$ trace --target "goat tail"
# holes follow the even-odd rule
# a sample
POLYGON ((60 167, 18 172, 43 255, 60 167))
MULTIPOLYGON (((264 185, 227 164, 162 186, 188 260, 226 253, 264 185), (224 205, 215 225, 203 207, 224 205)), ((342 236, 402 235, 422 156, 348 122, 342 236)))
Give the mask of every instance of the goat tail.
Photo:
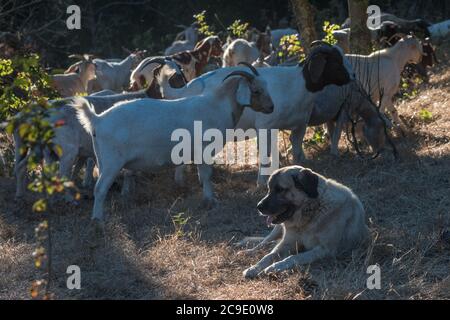
POLYGON ((78 119, 83 127, 89 134, 94 135, 95 126, 99 116, 95 112, 93 106, 89 102, 89 101, 81 97, 76 97, 73 102, 73 105, 76 110, 78 119))

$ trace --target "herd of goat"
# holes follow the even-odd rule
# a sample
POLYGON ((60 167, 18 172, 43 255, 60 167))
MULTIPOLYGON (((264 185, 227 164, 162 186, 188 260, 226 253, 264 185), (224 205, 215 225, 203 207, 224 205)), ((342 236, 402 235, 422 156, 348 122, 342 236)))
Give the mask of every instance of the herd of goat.
MULTIPOLYGON (((53 85, 64 99, 52 101, 56 108, 51 117, 50 121, 64 120, 64 125, 55 129, 54 142, 61 146, 60 175, 71 178, 86 164, 83 184, 87 187, 93 185, 93 171, 96 164, 99 173, 94 190, 95 203, 92 217, 100 221, 104 219, 103 206, 108 190, 122 169, 126 169, 123 192, 131 188, 133 173, 171 163, 171 151, 176 143, 171 138, 172 131, 182 127, 193 133, 195 121, 202 121, 203 130, 214 128, 224 133, 226 129, 272 129, 289 130, 294 161, 300 164, 305 158, 302 145, 307 126, 327 125, 331 143, 331 154, 337 155, 341 133, 353 119, 362 119, 364 136, 375 155, 383 150, 388 139, 387 128, 394 128, 405 133, 407 128, 398 115, 392 100, 399 89, 403 70, 410 64, 418 66, 419 73, 436 60, 429 38, 430 25, 421 20, 404 20, 385 13, 380 29, 373 32, 373 40, 378 41, 384 48, 369 55, 351 54, 349 50, 349 20, 344 29, 333 32, 339 44, 332 46, 320 40, 312 42, 310 52, 302 63, 277 63, 278 44, 283 35, 297 34, 297 29, 282 29, 251 32, 248 39, 228 39, 224 45, 218 36, 209 36, 199 41, 199 34, 195 25, 186 29, 165 52, 165 56, 151 56, 144 59, 145 51, 132 52, 124 60, 95 58, 91 55, 74 56, 82 59, 69 67, 64 74, 51 76, 53 85), (413 36, 421 30, 427 39, 413 36), (80 94, 89 94, 83 97, 73 97, 80 94), (391 115, 392 123, 386 116, 391 115)), ((14 134, 16 154, 15 172, 17 181, 16 197, 24 196, 25 189, 27 156, 22 154, 20 137, 18 133, 14 134)), ((199 178, 202 185, 204 200, 210 203, 215 201, 211 182, 212 168, 209 164, 198 164, 199 178)), ((183 179, 183 165, 176 168, 176 181, 181 184, 183 179)), ((268 178, 258 173, 258 184, 264 183, 268 178)), ((269 155, 271 142, 268 136, 269 155)))

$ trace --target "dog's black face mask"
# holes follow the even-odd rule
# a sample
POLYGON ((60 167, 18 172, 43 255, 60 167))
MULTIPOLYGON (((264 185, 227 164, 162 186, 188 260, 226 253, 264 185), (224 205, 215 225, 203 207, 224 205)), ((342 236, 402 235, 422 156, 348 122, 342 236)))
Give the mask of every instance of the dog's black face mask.
POLYGON ((277 172, 270 178, 268 186, 269 188, 267 195, 258 203, 257 208, 262 215, 267 216, 267 224, 280 224, 290 219, 298 209, 298 207, 294 202, 293 196, 296 193, 290 192, 291 187, 305 194, 309 198, 318 198, 318 176, 308 169, 304 169, 292 175, 285 172, 277 172))

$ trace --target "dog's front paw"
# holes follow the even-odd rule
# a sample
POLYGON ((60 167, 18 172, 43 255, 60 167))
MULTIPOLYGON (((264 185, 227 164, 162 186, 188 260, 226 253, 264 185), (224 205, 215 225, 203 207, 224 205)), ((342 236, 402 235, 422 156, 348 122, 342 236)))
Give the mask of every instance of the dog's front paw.
POLYGON ((243 274, 244 278, 249 279, 253 279, 257 277, 259 273, 259 272, 255 267, 251 267, 245 270, 244 270, 243 274))
POLYGON ((290 269, 282 262, 277 262, 264 269, 263 273, 266 275, 272 274, 279 273, 285 270, 290 269))

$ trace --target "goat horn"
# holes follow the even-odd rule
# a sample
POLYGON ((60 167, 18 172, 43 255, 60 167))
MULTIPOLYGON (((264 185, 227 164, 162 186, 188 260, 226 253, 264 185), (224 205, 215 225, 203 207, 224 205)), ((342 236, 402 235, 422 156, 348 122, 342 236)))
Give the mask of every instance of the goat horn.
POLYGON ((247 67, 252 71, 254 75, 259 76, 259 72, 257 71, 255 67, 250 64, 246 62, 239 62, 238 65, 242 65, 247 67))
POLYGON ((255 76, 249 73, 244 71, 237 70, 227 75, 223 80, 223 82, 227 80, 229 78, 233 76, 241 76, 245 78, 249 81, 253 81, 255 76))
POLYGON ((155 58, 151 59, 142 65, 140 69, 142 70, 143 69, 149 65, 150 64, 154 63, 158 64, 163 65, 166 63, 166 59, 162 58, 155 58))
POLYGON ((80 59, 84 59, 83 55, 79 54, 72 54, 68 56, 69 58, 80 59))
POLYGON ((311 48, 317 45, 326 45, 331 47, 332 45, 327 42, 323 40, 315 40, 311 42, 310 46, 311 48))

